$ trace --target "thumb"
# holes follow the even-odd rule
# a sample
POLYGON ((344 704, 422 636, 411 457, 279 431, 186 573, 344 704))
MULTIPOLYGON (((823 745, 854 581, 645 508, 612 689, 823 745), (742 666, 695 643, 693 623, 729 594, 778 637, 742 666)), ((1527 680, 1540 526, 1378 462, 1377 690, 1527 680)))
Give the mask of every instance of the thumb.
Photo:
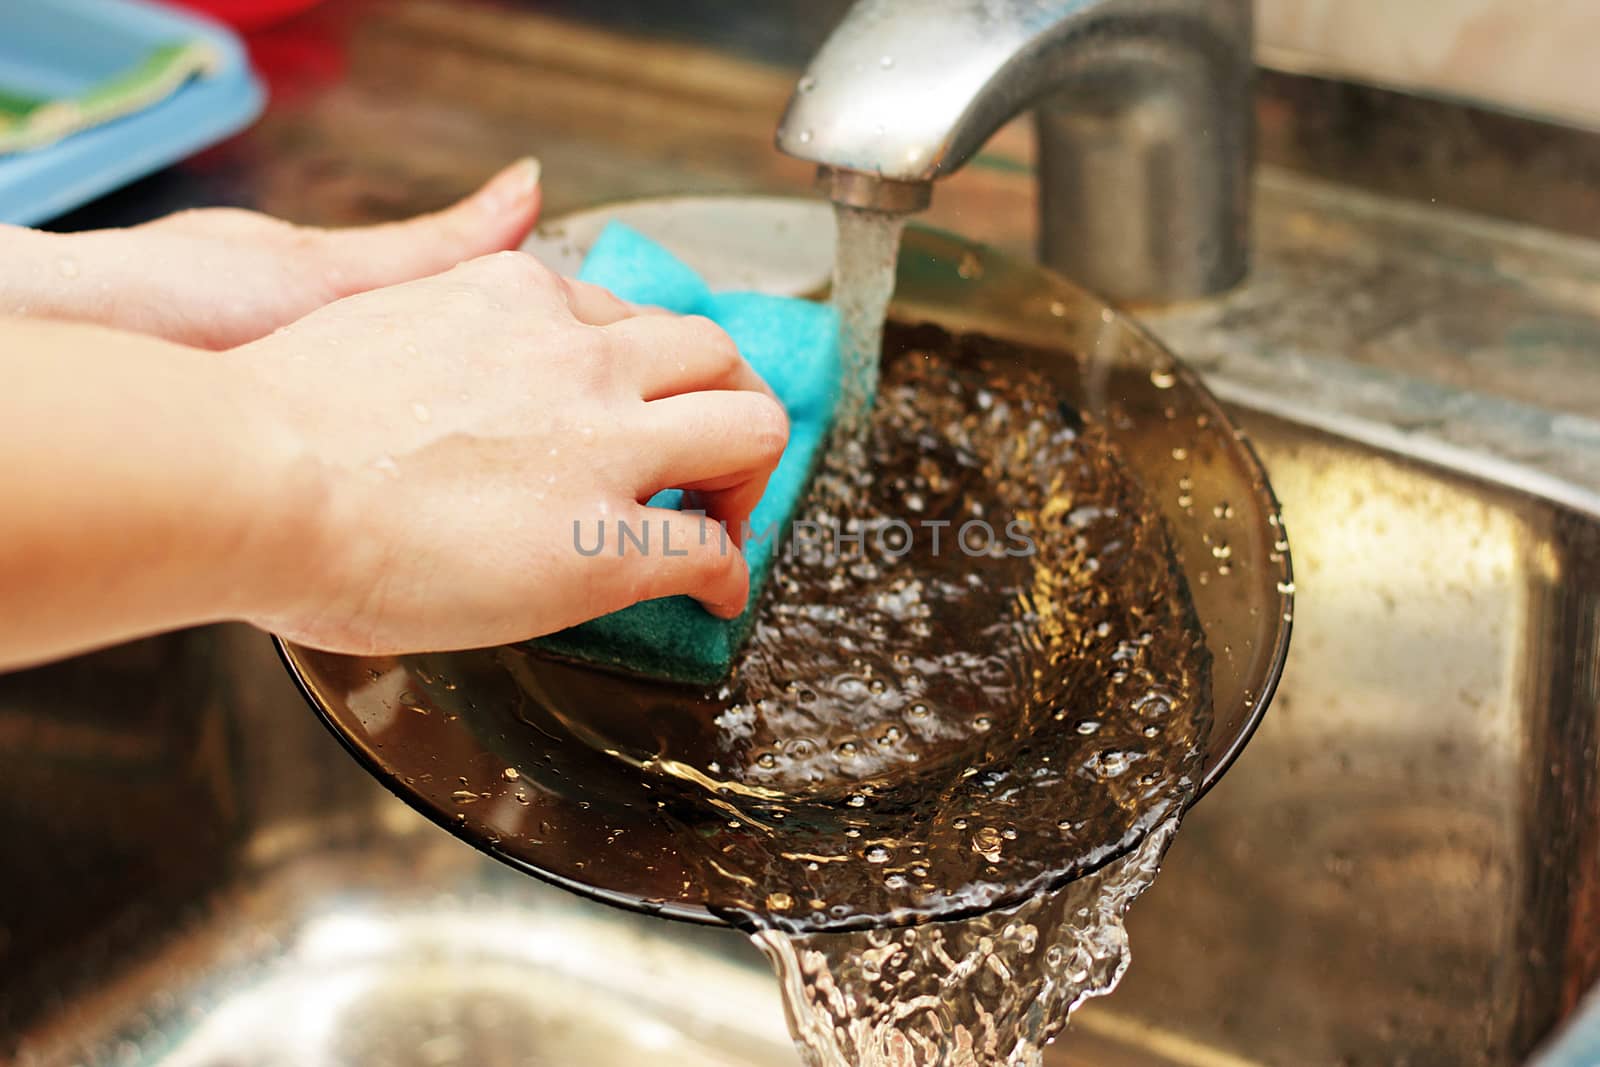
POLYGON ((517 247, 533 227, 542 204, 541 167, 538 160, 528 156, 503 169, 476 192, 444 210, 398 222, 327 232, 326 251, 349 294, 439 274, 466 260, 517 247))

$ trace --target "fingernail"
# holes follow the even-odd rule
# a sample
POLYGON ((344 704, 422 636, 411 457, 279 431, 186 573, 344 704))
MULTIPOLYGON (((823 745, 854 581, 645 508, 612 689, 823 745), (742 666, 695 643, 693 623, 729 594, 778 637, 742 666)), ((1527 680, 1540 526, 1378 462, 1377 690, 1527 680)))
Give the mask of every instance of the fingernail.
POLYGON ((524 207, 538 187, 542 172, 541 162, 533 157, 526 157, 507 168, 485 188, 482 195, 485 208, 492 214, 502 214, 524 207))

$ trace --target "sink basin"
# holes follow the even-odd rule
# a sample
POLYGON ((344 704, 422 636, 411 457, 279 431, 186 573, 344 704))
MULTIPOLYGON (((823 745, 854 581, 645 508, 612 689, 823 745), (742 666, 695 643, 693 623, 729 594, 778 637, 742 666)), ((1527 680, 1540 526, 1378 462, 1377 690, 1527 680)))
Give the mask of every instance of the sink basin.
MULTIPOLYGON (((1051 1057, 1064 1065, 1518 1064, 1570 1007, 1600 963, 1595 741, 1600 519, 1253 411, 1238 411, 1270 471, 1298 540, 1298 635, 1276 704, 1246 755, 1184 825, 1162 876, 1130 918, 1134 963, 1121 990, 1084 1010, 1051 1057)), ((0 885, 0 1056, 25 1065, 104 1063, 199 1067, 335 1064, 793 1064, 776 988, 757 952, 737 933, 633 916, 544 886, 481 857, 394 799, 354 766, 300 702, 265 637, 238 627, 170 636, 0 680, 0 813, 7 877, 0 885)))
MULTIPOLYGON (((1448 471, 1404 452, 1293 420, 1258 392, 1235 412, 1268 468, 1297 547, 1296 639, 1275 704, 1249 749, 1180 831, 1163 875, 1131 913, 1132 967, 1121 991, 1084 1009, 1048 1061, 1060 1067, 1519 1064, 1570 1011, 1600 970, 1600 679, 1600 516, 1513 485, 1515 478, 1448 471)), ((111 1064, 204 1067, 497 1064, 795 1065, 774 980, 742 934, 631 915, 552 889, 477 854, 402 804, 351 763, 302 703, 264 635, 224 626, 164 637, 0 680, 0 1058, 24 1065, 111 1064)))
POLYGON ((1600 959, 1600 849, 1595 755, 1600 623, 1600 521, 1496 484, 1447 474, 1411 460, 1251 412, 1240 414, 1270 472, 1296 540, 1296 638, 1279 695, 1246 757, 1184 824, 1161 877, 1130 915, 1135 962, 1119 994, 1085 1009, 1062 1064, 1519 1064, 1594 979, 1600 959))

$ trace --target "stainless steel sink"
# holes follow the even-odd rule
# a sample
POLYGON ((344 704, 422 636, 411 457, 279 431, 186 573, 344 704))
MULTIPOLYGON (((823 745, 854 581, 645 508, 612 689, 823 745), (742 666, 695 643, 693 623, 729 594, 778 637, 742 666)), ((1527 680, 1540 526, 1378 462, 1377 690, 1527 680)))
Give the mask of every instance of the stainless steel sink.
MULTIPOLYGON (((1184 825, 1162 878, 1132 913, 1133 968, 1119 993, 1086 1009, 1052 1055, 1064 1065, 1449 1065, 1518 1063, 1568 1010, 1600 967, 1600 813, 1596 752, 1600 619, 1600 518, 1549 500, 1254 411, 1242 411, 1297 534, 1297 642, 1276 703, 1245 758, 1184 825)), ((549 889, 481 858, 368 781, 301 703, 262 635, 222 628, 167 637, 0 680, 0 1057, 22 1065, 135 1064, 193 1067, 690 1064, 793 1065, 774 981, 741 935, 628 915, 549 889)))
POLYGON ((1263 454, 1296 542, 1297 629, 1283 688, 1246 757, 1184 825, 1162 877, 1134 910, 1129 928, 1136 961, 1121 992, 1084 1012, 1063 1064, 1518 1064, 1593 977, 1600 947, 1595 730, 1600 628, 1600 521, 1500 486, 1459 476, 1278 420, 1256 416, 1245 420, 1263 454))
MULTIPOLYGON (((1132 969, 1119 992, 1086 1008, 1052 1054, 1057 1067, 1462 1065, 1522 1063, 1600 974, 1600 426, 1589 415, 1599 394, 1600 246, 1351 193, 1268 169, 1258 183, 1253 278, 1236 294, 1147 316, 1155 331, 1242 409, 1294 530, 1298 588, 1295 645, 1277 698, 1250 750, 1184 825, 1161 878, 1131 914, 1132 969)), ((264 636, 222 627, 166 637, 0 680, 0 1063, 228 1067, 794 1064, 772 979, 739 934, 642 918, 583 901, 500 868, 415 814, 360 771, 300 702, 264 636)), ((789 190, 806 177, 779 171, 767 140, 791 77, 674 50, 661 58, 495 5, 415 2, 373 6, 339 86, 275 111, 257 131, 191 172, 172 172, 76 221, 111 225, 218 198, 331 225, 429 208, 512 154, 538 148, 558 207, 686 188, 789 190)), ((943 222, 988 241, 1014 240, 1031 211, 1009 158, 947 184, 943 222)), ((322 4, 333 24, 348 5, 322 4)))

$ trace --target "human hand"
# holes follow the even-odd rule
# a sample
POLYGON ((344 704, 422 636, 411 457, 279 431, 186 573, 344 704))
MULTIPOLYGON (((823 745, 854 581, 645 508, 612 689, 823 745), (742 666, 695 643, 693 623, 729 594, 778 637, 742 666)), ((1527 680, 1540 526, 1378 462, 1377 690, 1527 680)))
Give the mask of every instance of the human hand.
POLYGON ((740 552, 694 515, 643 506, 656 491, 677 487, 696 492, 710 519, 739 531, 759 499, 788 439, 785 411, 722 330, 705 319, 641 312, 600 288, 560 278, 525 254, 508 252, 469 261, 441 275, 339 300, 270 336, 222 355, 251 413, 255 449, 281 477, 270 478, 255 510, 282 533, 249 540, 277 546, 271 559, 244 562, 249 620, 299 643, 362 654, 484 646, 538 636, 650 598, 686 593, 727 618, 745 608, 749 577, 740 552), (617 522, 652 530, 652 551, 620 551, 617 522), (580 524, 587 544, 602 520, 610 532, 606 552, 585 556, 574 541, 580 524))
POLYGON ((185 211, 131 228, 58 234, 0 226, 0 313, 54 318, 131 330, 200 348, 223 349, 253 341, 341 297, 438 273, 466 260, 519 245, 537 218, 541 200, 538 163, 530 158, 507 167, 475 193, 448 209, 402 222, 340 230, 298 226, 255 212, 220 207, 185 211))

